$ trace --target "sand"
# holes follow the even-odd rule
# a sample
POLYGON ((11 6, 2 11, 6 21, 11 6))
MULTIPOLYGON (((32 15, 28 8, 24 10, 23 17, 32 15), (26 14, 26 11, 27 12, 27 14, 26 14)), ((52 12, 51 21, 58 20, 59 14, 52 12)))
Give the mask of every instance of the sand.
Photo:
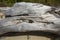
POLYGON ((31 36, 30 34, 29 38, 25 35, 21 36, 16 36, 8 37, 4 37, 0 40, 51 40, 49 38, 40 36, 31 36))

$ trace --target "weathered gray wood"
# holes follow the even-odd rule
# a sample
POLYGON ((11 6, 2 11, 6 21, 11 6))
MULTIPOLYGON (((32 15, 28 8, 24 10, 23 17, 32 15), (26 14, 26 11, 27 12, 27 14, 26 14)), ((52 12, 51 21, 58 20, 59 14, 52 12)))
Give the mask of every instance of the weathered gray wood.
POLYGON ((0 20, 0 35, 8 32, 20 32, 33 31, 46 31, 54 33, 60 34, 60 18, 55 16, 54 14, 47 12, 50 11, 51 13, 51 7, 49 6, 42 5, 38 4, 37 6, 37 3, 29 3, 21 2, 21 3, 17 3, 10 9, 5 12, 6 13, 5 16, 8 15, 12 16, 13 17, 8 17, 2 20, 0 20), (24 15, 21 16, 17 16, 21 14, 30 14, 27 16, 22 16, 24 15), (16 5, 18 4, 18 6, 16 5), (30 5, 29 6, 29 4, 30 4, 30 5), (29 21, 30 21, 30 22, 29 23, 29 21))

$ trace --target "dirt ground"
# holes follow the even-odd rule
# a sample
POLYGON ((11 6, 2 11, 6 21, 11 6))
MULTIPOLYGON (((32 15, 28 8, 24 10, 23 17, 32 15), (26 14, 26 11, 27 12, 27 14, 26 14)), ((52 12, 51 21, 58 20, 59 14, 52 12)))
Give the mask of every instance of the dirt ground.
POLYGON ((45 37, 39 36, 32 36, 30 35, 28 39, 28 36, 24 35, 22 36, 18 36, 8 37, 4 37, 0 40, 50 40, 50 39, 45 37))

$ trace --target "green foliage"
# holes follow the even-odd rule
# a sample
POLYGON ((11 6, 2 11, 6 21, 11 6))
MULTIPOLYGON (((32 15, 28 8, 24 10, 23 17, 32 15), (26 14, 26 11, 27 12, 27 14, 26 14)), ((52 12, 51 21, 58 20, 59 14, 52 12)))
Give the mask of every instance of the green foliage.
POLYGON ((47 5, 56 6, 60 6, 60 0, 0 0, 0 4, 3 4, 7 6, 11 6, 16 2, 32 2, 35 3, 33 2, 38 3, 42 3, 47 5))
POLYGON ((2 3, 7 6, 11 6, 18 0, 2 0, 0 3, 2 3))

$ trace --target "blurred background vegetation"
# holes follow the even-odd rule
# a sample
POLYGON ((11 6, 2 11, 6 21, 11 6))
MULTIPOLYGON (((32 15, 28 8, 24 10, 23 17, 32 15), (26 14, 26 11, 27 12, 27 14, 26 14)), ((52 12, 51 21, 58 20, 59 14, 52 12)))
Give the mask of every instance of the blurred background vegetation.
POLYGON ((0 5, 1 7, 8 6, 12 6, 14 3, 19 2, 30 2, 37 3, 41 3, 46 5, 55 6, 60 6, 60 0, 0 0, 0 5))

